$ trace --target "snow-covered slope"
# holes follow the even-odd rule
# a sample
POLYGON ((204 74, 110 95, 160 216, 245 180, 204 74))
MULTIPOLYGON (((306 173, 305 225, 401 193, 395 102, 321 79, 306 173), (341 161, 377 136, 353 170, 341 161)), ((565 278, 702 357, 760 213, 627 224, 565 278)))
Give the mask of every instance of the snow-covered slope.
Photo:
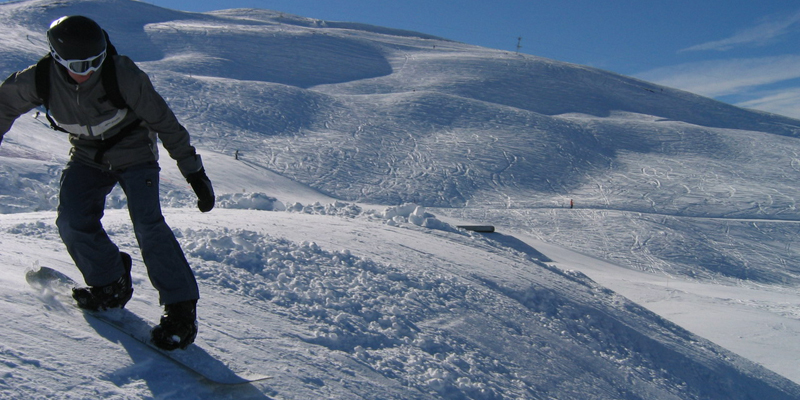
MULTIPOLYGON (((798 322, 798 179, 800 175, 800 121, 736 108, 705 98, 583 66, 471 46, 423 34, 357 24, 321 21, 264 10, 228 10, 203 14, 179 12, 129 0, 32 0, 0 4, 0 71, 6 75, 35 62, 45 51, 44 32, 51 19, 78 13, 95 18, 108 30, 115 45, 143 67, 193 135, 219 197, 218 208, 206 215, 193 209, 194 197, 168 157, 162 157, 164 211, 197 272, 203 298, 199 310, 203 341, 222 334, 239 339, 231 353, 275 379, 236 388, 214 387, 119 334, 91 325, 79 312, 30 289, 24 282, 24 270, 45 264, 79 279, 53 225, 59 171, 68 157, 68 143, 33 112, 20 118, 0 145, 0 293, 0 313, 9 323, 0 328, 0 398, 442 398, 499 399, 800 399, 800 374, 796 371, 798 322), (454 228, 461 222, 496 224, 499 233, 482 236, 454 228)), ((112 192, 104 224, 120 247, 138 256, 122 192, 112 192)), ((135 260, 136 293, 129 309, 155 322, 160 311, 140 260, 135 260)))

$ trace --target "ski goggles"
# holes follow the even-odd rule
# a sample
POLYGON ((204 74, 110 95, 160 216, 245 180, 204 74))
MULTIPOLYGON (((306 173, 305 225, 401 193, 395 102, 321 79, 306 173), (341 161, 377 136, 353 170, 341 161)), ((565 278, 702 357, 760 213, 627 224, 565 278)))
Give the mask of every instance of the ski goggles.
POLYGON ((106 57, 106 50, 96 56, 81 60, 66 60, 59 56, 55 50, 51 47, 51 54, 56 61, 70 71, 78 75, 84 76, 99 69, 106 57))

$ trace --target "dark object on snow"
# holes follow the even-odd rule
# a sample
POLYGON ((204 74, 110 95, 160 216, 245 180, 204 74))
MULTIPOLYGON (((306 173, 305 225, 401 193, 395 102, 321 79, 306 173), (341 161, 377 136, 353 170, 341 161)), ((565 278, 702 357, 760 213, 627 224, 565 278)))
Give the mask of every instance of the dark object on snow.
POLYGON ((458 228, 476 232, 483 233, 491 233, 495 232, 495 227, 491 225, 459 225, 458 228))

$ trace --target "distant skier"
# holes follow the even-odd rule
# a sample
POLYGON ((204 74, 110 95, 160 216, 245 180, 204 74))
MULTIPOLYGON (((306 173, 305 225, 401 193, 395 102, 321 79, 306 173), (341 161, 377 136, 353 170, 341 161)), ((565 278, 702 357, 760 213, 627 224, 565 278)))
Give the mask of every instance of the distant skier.
POLYGON ((106 198, 116 184, 120 184, 127 197, 129 213, 151 282, 158 291, 165 313, 151 334, 156 346, 169 350, 184 348, 193 342, 197 333, 196 308, 199 292, 194 275, 173 233, 162 215, 159 196, 159 171, 156 134, 198 196, 198 208, 203 212, 211 211, 215 201, 212 186, 187 132, 141 70, 128 57, 117 55, 106 34, 96 22, 83 16, 68 16, 54 21, 46 33, 51 52, 37 64, 13 74, 0 85, 0 141, 18 117, 36 107, 44 105, 53 128, 70 133, 71 157, 62 174, 56 225, 69 253, 80 270, 88 287, 73 289, 73 296, 81 308, 92 310, 123 308, 132 296, 131 258, 112 242, 101 224, 106 198))

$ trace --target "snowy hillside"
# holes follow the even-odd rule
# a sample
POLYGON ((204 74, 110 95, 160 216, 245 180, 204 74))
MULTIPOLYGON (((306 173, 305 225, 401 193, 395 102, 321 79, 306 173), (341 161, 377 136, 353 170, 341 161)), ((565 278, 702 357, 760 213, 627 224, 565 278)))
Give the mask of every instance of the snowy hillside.
MULTIPOLYGON (((80 279, 53 226, 59 175, 70 146, 34 112, 21 117, 0 145, 0 315, 9 322, 0 327, 0 398, 551 399, 800 399, 800 343, 799 247, 800 120, 741 109, 684 92, 587 67, 467 45, 418 33, 353 23, 320 21, 266 10, 228 10, 202 14, 179 12, 132 0, 31 0, 0 4, 0 73, 7 75, 33 63, 46 52, 44 32, 50 21, 63 15, 87 14, 108 30, 114 45, 144 68, 193 136, 218 195, 218 207, 207 215, 195 210, 193 193, 162 150, 162 196, 166 216, 193 265, 201 287, 199 346, 226 346, 225 357, 273 379, 234 387, 214 386, 108 327, 98 326, 52 293, 35 291, 25 283, 25 271, 41 264, 80 279), (494 224, 499 232, 482 235, 455 228, 462 223, 494 224)), ((117 189, 110 197, 104 225, 119 246, 134 255, 134 298, 127 309, 154 323, 161 311, 136 247, 122 192, 117 189)))

